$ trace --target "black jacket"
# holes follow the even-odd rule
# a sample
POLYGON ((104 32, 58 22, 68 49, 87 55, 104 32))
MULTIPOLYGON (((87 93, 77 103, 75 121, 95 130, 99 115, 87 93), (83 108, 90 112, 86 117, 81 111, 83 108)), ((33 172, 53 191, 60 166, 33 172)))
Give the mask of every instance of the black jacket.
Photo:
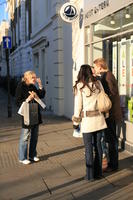
MULTIPOLYGON (((29 91, 33 91, 36 92, 36 93, 40 99, 43 98, 44 98, 45 94, 45 90, 43 89, 37 89, 35 85, 32 84, 28 85, 24 82, 22 80, 18 85, 16 89, 16 103, 19 108, 23 102, 27 99, 29 95, 29 91)), ((31 100, 38 104, 38 124, 42 123, 42 119, 41 115, 40 108, 39 104, 34 100, 31 100)), ((30 126, 26 126, 24 123, 24 120, 22 116, 22 127, 25 128, 31 128, 30 126)))
POLYGON ((112 73, 113 72, 107 71, 109 72, 105 72, 101 74, 101 82, 105 91, 106 95, 107 93, 112 103, 112 108, 110 110, 110 118, 114 119, 116 122, 120 122, 122 119, 122 115, 120 105, 120 98, 119 94, 117 81, 112 73))

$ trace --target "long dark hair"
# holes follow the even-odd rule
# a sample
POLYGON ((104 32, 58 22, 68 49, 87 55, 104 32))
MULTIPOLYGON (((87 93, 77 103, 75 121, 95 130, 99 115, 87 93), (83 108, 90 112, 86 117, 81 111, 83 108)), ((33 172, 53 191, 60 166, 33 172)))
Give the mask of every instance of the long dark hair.
POLYGON ((91 69, 91 66, 87 64, 83 64, 85 65, 81 65, 77 78, 77 80, 74 86, 73 85, 74 93, 75 93, 77 89, 77 84, 80 82, 84 83, 83 84, 82 88, 80 89, 83 89, 86 85, 90 90, 92 92, 94 92, 96 88, 99 89, 98 85, 99 87, 99 85, 97 81, 96 77, 94 77, 91 69), (92 82, 92 87, 90 87, 89 82, 92 82), (95 85, 95 89, 94 87, 95 85))

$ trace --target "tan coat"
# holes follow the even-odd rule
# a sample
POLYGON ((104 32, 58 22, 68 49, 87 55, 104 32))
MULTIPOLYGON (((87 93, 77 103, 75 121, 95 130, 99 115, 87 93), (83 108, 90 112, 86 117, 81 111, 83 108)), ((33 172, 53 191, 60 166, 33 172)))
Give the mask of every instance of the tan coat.
MULTIPOLYGON (((82 90, 83 83, 78 83, 77 87, 77 91, 75 95, 74 110, 74 116, 75 118, 79 118, 82 111, 93 111, 97 110, 97 106, 96 99, 99 92, 98 88, 97 90, 96 88, 95 93, 92 93, 91 92, 89 88, 86 85, 82 90), (90 94, 90 92, 91 93, 91 97, 90 94)), ((83 117, 81 123, 81 132, 84 133, 93 132, 107 128, 107 126, 105 120, 105 119, 102 113, 99 114, 101 115, 93 116, 83 117)), ((73 121, 73 124, 75 125, 79 124, 75 121, 73 121)), ((90 83, 90 87, 92 84, 93 83, 90 83)))

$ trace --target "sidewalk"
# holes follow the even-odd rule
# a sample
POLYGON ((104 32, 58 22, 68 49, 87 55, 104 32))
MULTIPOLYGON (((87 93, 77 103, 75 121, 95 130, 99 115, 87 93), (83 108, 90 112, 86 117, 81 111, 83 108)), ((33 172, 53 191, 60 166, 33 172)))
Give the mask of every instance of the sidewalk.
MULTIPOLYGON (((40 158, 40 162, 31 164, 26 167, 18 162, 18 148, 20 128, 20 121, 13 112, 13 118, 6 119, 5 112, 3 116, 4 122, 4 126, 0 126, 0 200, 89 200, 128 200, 133 199, 133 156, 125 152, 120 152, 119 160, 120 167, 118 172, 105 174, 103 179, 88 183, 83 178, 85 174, 84 151, 82 139, 77 139, 72 137, 72 125, 71 121, 61 117, 49 116, 44 118, 45 122, 41 125, 37 150, 40 158)), ((0 112, 0 118, 2 121, 2 115, 0 112)), ((2 108, 4 111, 4 106, 2 108)))

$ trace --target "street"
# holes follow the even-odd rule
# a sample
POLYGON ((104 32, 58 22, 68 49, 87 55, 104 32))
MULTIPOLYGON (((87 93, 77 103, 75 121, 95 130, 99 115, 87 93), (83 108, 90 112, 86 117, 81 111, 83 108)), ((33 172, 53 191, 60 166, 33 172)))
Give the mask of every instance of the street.
POLYGON ((84 180, 85 171, 84 152, 84 148, 82 138, 74 138, 72 135, 73 130, 71 121, 65 118, 52 115, 48 115, 45 113, 43 117, 43 123, 40 127, 38 144, 37 149, 40 162, 27 165, 22 165, 18 160, 18 152, 19 138, 21 126, 20 119, 16 113, 17 109, 14 104, 14 98, 12 101, 13 118, 7 118, 6 107, 6 94, 0 90, 1 100, 0 99, 1 110, 0 117, 1 121, 0 132, 0 200, 49 200, 55 199, 56 200, 86 200, 90 199, 95 200, 114 200, 119 199, 124 200, 129 199, 127 200, 133 199, 133 156, 126 152, 120 150, 119 157, 119 170, 114 173, 108 173, 104 174, 104 178, 93 182, 89 183, 84 180))

